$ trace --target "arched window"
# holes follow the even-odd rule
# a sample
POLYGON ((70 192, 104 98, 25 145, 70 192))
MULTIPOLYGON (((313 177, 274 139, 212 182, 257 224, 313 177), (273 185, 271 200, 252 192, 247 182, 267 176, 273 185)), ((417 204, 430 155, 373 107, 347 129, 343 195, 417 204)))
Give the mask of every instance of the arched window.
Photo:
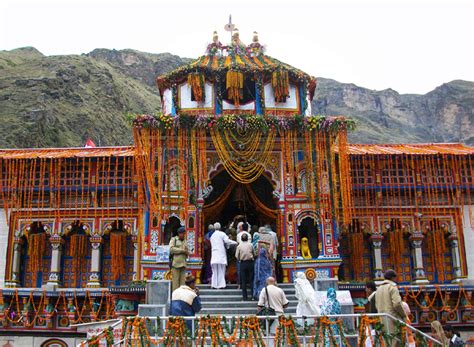
POLYGON ((132 282, 133 278, 133 264, 134 250, 131 236, 124 227, 124 223, 121 219, 113 223, 110 231, 103 236, 103 241, 101 255, 102 285, 106 287, 122 285, 126 285, 132 282), (121 270, 117 271, 118 266, 121 270))
POLYGON ((42 223, 38 221, 30 224, 26 229, 25 235, 23 238, 24 243, 22 248, 21 257, 21 261, 22 287, 41 287, 42 285, 47 283, 51 264, 51 247, 49 243, 49 238, 42 223))
MULTIPOLYGON (((240 100, 240 105, 244 105, 255 101, 256 97, 255 82, 252 77, 244 75, 243 94, 242 98, 240 100)), ((220 89, 222 92, 222 99, 230 104, 234 104, 234 100, 230 99, 228 95, 228 92, 226 88, 226 83, 225 78, 220 84, 220 89)))
POLYGON ((89 240, 89 235, 86 233, 84 224, 79 221, 75 221, 70 226, 65 234, 64 256, 62 257, 63 283, 64 287, 71 288, 78 288, 85 287, 88 280, 91 262, 91 244, 89 240))
POLYGON ((180 219, 174 216, 171 216, 168 220, 164 227, 163 237, 162 244, 164 245, 168 245, 170 241, 171 237, 177 235, 177 230, 181 225, 180 219))
POLYGON ((304 257, 308 249, 312 259, 317 258, 319 255, 318 243, 319 237, 319 232, 317 224, 312 217, 307 217, 302 220, 300 225, 298 226, 299 240, 298 244, 300 245, 300 255, 304 257), (303 240, 305 237, 306 241, 304 243, 303 240))

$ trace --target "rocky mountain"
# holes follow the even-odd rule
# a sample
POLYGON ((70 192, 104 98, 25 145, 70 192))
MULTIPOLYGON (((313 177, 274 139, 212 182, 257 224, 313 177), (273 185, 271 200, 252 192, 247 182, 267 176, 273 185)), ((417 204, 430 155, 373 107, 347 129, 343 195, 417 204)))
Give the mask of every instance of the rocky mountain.
POLYGON ((467 144, 474 145, 474 82, 456 80, 442 85, 425 95, 407 94, 400 94, 391 89, 376 91, 359 87, 353 84, 345 84, 329 79, 319 78, 314 100, 312 104, 312 111, 316 114, 339 114, 349 116, 357 120, 357 130, 349 135, 349 141, 360 143, 379 143, 462 142, 467 144))
MULTIPOLYGON (((130 50, 120 50, 96 49, 88 54, 61 56, 45 56, 33 48, 21 48, 10 51, 0 51, 0 148, 25 147, 57 147, 82 146, 89 136, 99 145, 124 145, 132 143, 132 132, 124 117, 128 113, 153 113, 159 111, 160 101, 155 84, 155 77, 190 61, 168 53, 153 54, 130 50)), ((329 79, 319 78, 315 98, 312 105, 314 114, 343 115, 357 119, 358 129, 350 135, 350 142, 372 143, 423 142, 463 142, 474 146, 474 82, 454 81, 442 85, 426 95, 402 95, 393 90, 373 91, 350 84, 343 84, 329 79)))

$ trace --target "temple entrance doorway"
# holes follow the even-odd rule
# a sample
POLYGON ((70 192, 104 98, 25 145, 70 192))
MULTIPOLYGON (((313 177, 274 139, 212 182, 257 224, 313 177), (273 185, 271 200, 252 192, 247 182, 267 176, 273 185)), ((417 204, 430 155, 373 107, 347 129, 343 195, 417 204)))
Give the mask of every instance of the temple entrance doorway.
POLYGON ((218 222, 222 225, 223 231, 228 227, 235 217, 239 215, 244 216, 247 222, 251 225, 262 226, 269 223, 274 229, 276 226, 276 216, 277 200, 273 195, 274 187, 268 178, 263 174, 256 180, 249 184, 241 184, 232 179, 225 170, 220 170, 211 180, 211 184, 214 188, 210 195, 205 199, 204 212, 205 225, 212 223, 218 222))
MULTIPOLYGON (((242 184, 233 180, 223 168, 211 178, 211 183, 213 190, 210 195, 206 198, 203 208, 204 223, 202 228, 204 237, 203 249, 202 252, 204 260, 203 276, 206 277, 206 263, 209 263, 211 254, 209 242, 206 237, 208 230, 208 225, 219 221, 222 227, 221 230, 227 233, 229 237, 235 240, 236 233, 234 228, 231 228, 232 223, 236 217, 247 221, 252 228, 247 231, 269 224, 273 230, 279 233, 277 222, 277 200, 273 194, 275 188, 267 177, 263 174, 253 182, 249 184, 242 184)), ((235 248, 231 248, 228 252, 228 265, 226 277, 227 283, 236 283, 237 279, 235 255, 235 248)), ((203 283, 207 283, 207 278, 202 278, 203 283)))

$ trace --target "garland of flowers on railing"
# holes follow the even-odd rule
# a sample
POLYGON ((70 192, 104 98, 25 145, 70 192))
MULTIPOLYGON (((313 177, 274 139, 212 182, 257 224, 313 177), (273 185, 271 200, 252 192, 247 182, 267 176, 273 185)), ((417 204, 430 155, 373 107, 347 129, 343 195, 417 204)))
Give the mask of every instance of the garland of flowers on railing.
POLYGON ((375 346, 384 347, 385 343, 386 333, 384 333, 384 327, 380 320, 380 318, 378 317, 371 318, 367 316, 362 316, 359 327, 359 334, 358 347, 365 347, 367 338, 370 338, 370 346, 375 346), (373 330, 376 332, 374 337, 371 332, 373 330))
POLYGON ((442 291, 442 285, 434 285, 435 289, 434 295, 431 299, 426 286, 420 286, 416 293, 412 287, 400 286, 400 292, 403 294, 404 300, 410 299, 421 309, 427 309, 439 312, 445 312, 449 313, 457 311, 460 305, 465 306, 471 306, 471 298, 464 288, 460 285, 455 306, 451 308, 449 304, 450 294, 452 292, 442 291), (441 309, 436 308, 439 302, 441 302, 441 309), (420 300, 419 296, 423 296, 420 300), (463 297, 465 301, 462 303, 463 297))
POLYGON ((334 320, 324 316, 315 319, 314 323, 310 328, 310 335, 312 336, 310 339, 310 344, 312 343, 316 346, 323 345, 333 347, 339 346, 335 337, 339 334, 341 343, 344 346, 349 347, 350 345, 344 333, 343 324, 341 319, 334 320))
POLYGON ((88 321, 97 321, 109 319, 114 317, 115 313, 114 299, 113 295, 105 291, 102 291, 100 301, 96 303, 88 290, 86 293, 81 305, 79 304, 76 292, 74 292, 74 296, 66 298, 66 292, 60 292, 54 305, 44 290, 39 299, 39 303, 35 305, 35 297, 31 291, 28 297, 19 298, 18 290, 15 290, 14 294, 11 298, 8 307, 2 309, 0 313, 0 319, 4 319, 9 322, 16 325, 21 325, 25 327, 32 327, 35 323, 40 324, 45 320, 49 320, 55 315, 59 315, 60 311, 64 315, 68 317, 70 324, 84 323, 88 321), (87 311, 88 319, 83 319, 87 311), (102 317, 98 317, 102 311, 103 313, 102 317))
POLYGON ((298 333, 296 329, 295 324, 291 316, 287 317, 281 315, 278 319, 279 324, 276 329, 275 338, 275 346, 279 347, 288 346, 286 345, 293 346, 301 346, 298 339, 298 333))
POLYGON ((211 115, 207 114, 197 115, 193 115, 181 114, 176 116, 160 114, 156 115, 129 115, 128 117, 135 128, 152 128, 164 130, 168 129, 177 128, 199 129, 214 128, 222 130, 239 130, 243 131, 252 130, 259 130, 266 133, 271 129, 284 130, 295 129, 299 131, 327 131, 333 133, 338 133, 341 129, 355 130, 355 123, 353 120, 340 116, 331 117, 319 115, 303 116, 299 115, 279 117, 273 116, 247 114, 211 115))

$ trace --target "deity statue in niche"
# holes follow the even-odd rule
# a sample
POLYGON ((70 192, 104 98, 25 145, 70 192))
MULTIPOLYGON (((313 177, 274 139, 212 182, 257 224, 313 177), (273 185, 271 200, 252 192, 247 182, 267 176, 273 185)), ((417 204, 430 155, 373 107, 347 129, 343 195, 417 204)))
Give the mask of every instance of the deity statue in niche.
POLYGON ((300 248, 301 256, 305 259, 310 259, 312 258, 310 249, 309 248, 308 239, 305 237, 304 236, 301 240, 300 248))
POLYGON ((305 259, 310 259, 318 257, 320 251, 318 248, 319 236, 318 238, 319 231, 316 223, 313 218, 307 217, 301 221, 298 227, 298 237, 300 241, 299 246, 300 255, 305 259))

